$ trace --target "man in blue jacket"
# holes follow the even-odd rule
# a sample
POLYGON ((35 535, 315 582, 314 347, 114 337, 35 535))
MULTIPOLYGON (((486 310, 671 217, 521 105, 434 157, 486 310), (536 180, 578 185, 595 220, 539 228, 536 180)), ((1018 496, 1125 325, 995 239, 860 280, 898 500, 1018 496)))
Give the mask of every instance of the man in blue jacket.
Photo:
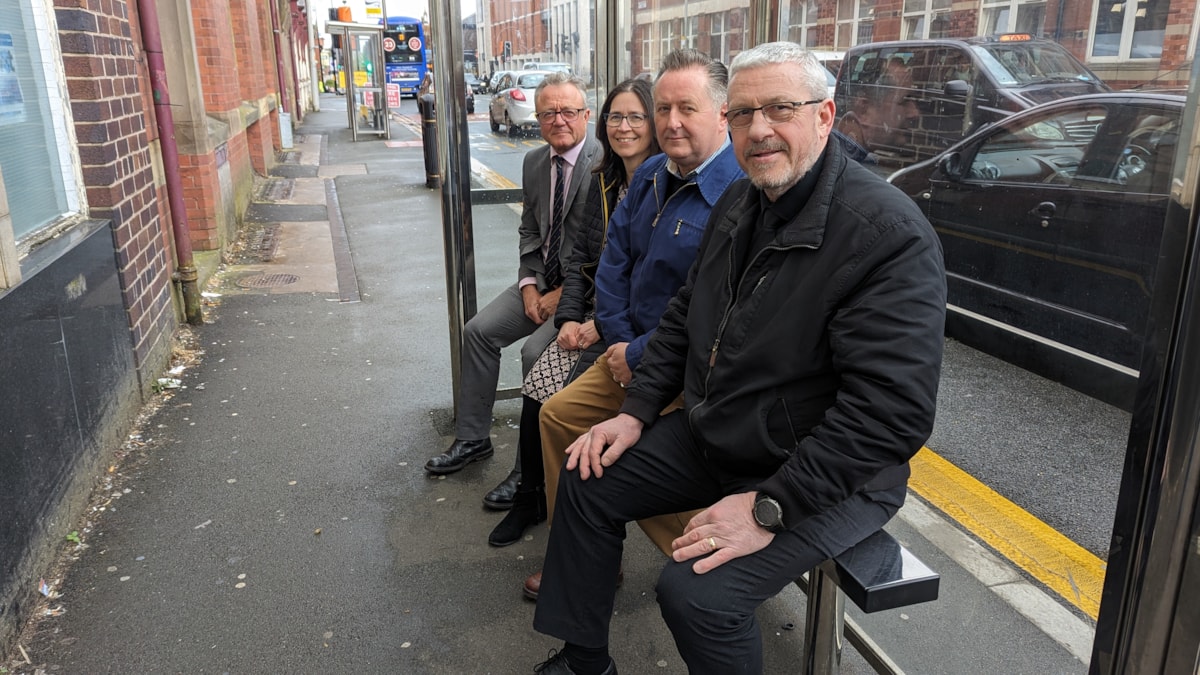
MULTIPOLYGON (((654 116, 657 138, 664 153, 646 160, 630 180, 629 190, 610 219, 606 244, 596 274, 596 323, 609 348, 591 368, 545 403, 540 415, 548 510, 552 517, 559 472, 567 446, 592 425, 615 415, 624 399, 624 388, 665 308, 685 280, 713 206, 728 186, 744 176, 735 159, 723 115, 727 74, 726 66, 693 49, 671 52, 665 57, 654 87, 654 116)), ((669 515, 640 523, 649 536, 666 552, 686 520, 669 515)), ((540 571, 526 580, 524 594, 536 600, 540 571)))
POLYGON ((938 237, 911 199, 847 157, 839 143, 828 143, 835 112, 820 63, 793 43, 770 43, 742 52, 732 61, 727 117, 737 159, 750 179, 733 184, 713 209, 695 264, 647 344, 619 415, 593 427, 568 448, 533 627, 567 642, 541 672, 583 675, 617 673, 608 651, 609 626, 627 521, 698 507, 656 584, 657 602, 691 673, 761 673, 763 644, 754 610, 808 570, 852 546, 882 526, 904 502, 910 460, 932 431, 943 343, 945 276, 938 237), (664 415, 659 412, 682 392, 686 408, 664 415))

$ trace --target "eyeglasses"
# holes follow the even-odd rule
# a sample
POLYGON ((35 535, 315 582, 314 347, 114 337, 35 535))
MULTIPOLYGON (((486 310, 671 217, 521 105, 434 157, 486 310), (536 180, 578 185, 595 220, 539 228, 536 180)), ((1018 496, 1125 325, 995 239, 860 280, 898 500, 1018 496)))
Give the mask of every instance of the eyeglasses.
POLYGON ((803 106, 822 103, 825 99, 790 102, 778 102, 752 108, 739 108, 729 110, 724 114, 731 128, 740 129, 749 127, 752 123, 755 111, 762 111, 765 120, 772 125, 786 122, 792 119, 797 109, 803 106))
POLYGON ((535 116, 541 124, 549 124, 554 122, 556 116, 561 116, 564 121, 569 123, 574 122, 583 111, 588 109, 584 108, 573 109, 569 108, 567 109, 537 112, 535 116))
POLYGON ((602 116, 607 126, 616 128, 621 126, 622 122, 627 122, 631 128, 639 128, 643 126, 648 118, 647 115, 639 113, 624 114, 616 113, 607 113, 602 116))

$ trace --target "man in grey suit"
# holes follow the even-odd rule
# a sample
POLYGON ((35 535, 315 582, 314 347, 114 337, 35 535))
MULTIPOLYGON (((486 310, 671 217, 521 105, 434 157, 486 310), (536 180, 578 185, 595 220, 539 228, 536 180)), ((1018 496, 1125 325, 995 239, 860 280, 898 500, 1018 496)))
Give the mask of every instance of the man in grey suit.
MULTIPOLYGON (((428 461, 424 468, 432 474, 447 474, 459 471, 468 464, 493 455, 490 430, 502 348, 528 335, 521 351, 523 373, 527 371, 557 333, 552 321, 560 295, 563 272, 587 202, 591 170, 601 153, 600 143, 586 132, 591 110, 586 105, 586 85, 580 78, 552 72, 536 89, 535 102, 541 135, 548 145, 529 151, 524 158, 522 183, 523 207, 520 228, 520 259, 517 283, 504 291, 465 324, 455 442, 444 452, 428 461)), ((486 506, 500 510, 510 508, 520 475, 519 461, 507 478, 483 499, 486 506)))

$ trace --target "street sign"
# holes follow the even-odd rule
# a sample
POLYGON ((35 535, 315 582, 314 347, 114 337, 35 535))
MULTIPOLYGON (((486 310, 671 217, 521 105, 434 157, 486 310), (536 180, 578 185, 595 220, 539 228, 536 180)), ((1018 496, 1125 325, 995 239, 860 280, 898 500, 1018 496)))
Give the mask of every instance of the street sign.
POLYGON ((385 37, 383 41, 383 47, 385 52, 392 52, 396 49, 396 44, 395 40, 391 37, 385 37))
POLYGON ((399 83, 387 83, 386 88, 387 102, 388 108, 397 109, 401 106, 401 97, 399 83))
POLYGON ((408 42, 409 52, 418 52, 422 46, 419 37, 414 36, 409 38, 408 42))

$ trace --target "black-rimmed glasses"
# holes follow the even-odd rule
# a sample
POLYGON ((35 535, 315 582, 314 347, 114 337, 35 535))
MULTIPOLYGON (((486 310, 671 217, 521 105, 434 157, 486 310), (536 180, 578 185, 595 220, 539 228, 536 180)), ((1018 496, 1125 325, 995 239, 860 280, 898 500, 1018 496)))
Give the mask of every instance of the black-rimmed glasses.
POLYGON ((648 118, 647 115, 639 113, 624 114, 618 113, 609 113, 601 115, 607 126, 615 128, 620 127, 623 122, 627 122, 631 128, 639 128, 643 126, 648 118))
POLYGON ((582 108, 574 109, 569 108, 565 109, 551 111, 550 110, 538 112, 535 116, 541 124, 552 124, 556 116, 561 116, 564 121, 569 123, 574 122, 583 111, 587 110, 587 108, 582 108))
POLYGON ((762 111, 765 120, 770 124, 778 124, 786 122, 792 119, 797 109, 803 106, 822 103, 826 98, 804 101, 778 102, 751 108, 738 108, 729 110, 724 114, 730 127, 738 129, 749 127, 752 123, 755 111, 762 111))

